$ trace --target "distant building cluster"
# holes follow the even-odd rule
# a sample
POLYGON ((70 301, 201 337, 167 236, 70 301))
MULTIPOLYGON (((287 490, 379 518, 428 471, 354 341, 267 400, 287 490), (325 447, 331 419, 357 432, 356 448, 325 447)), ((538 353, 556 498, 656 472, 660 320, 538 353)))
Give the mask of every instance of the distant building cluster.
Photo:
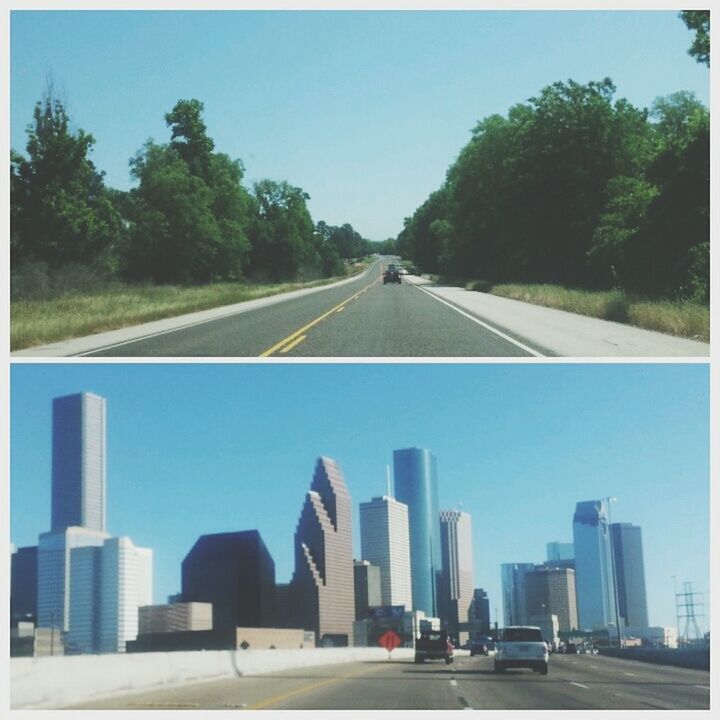
POLYGON ((675 644, 674 628, 649 628, 646 596, 641 527, 628 523, 609 523, 609 499, 577 502, 573 520, 573 543, 553 542, 547 544, 547 560, 541 564, 527 563, 505 563, 501 567, 504 618, 507 625, 536 625, 542 627, 546 637, 555 639, 591 635, 608 644, 626 645, 636 641, 665 638, 664 644, 675 644))
MULTIPOLYGON (((52 451, 52 514, 50 531, 40 534, 38 545, 14 551, 11 566, 12 654, 98 653, 204 649, 297 648, 377 644, 380 635, 393 629, 409 648, 422 630, 445 628, 457 644, 493 634, 487 591, 474 587, 471 516, 460 510, 440 510, 436 459, 428 449, 408 448, 394 451, 392 489, 359 505, 361 557, 352 557, 352 502, 339 465, 329 457, 320 457, 300 509, 294 537, 294 571, 289 583, 276 583, 274 561, 256 528, 200 536, 181 563, 182 591, 160 606, 152 600, 153 551, 135 545, 129 537, 111 537, 106 531, 106 400, 86 392, 53 400, 52 451)), ((640 528, 624 523, 609 524, 606 501, 578 502, 573 524, 574 543, 548 543, 547 562, 503 564, 501 570, 505 624, 539 624, 548 638, 582 630, 648 628, 640 528)))

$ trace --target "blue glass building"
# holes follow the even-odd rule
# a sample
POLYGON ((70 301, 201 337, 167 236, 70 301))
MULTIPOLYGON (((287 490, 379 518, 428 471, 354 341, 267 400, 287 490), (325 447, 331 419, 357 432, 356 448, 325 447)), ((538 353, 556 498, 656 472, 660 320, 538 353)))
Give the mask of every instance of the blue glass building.
POLYGON ((408 510, 413 609, 424 611, 427 616, 438 617, 438 589, 441 567, 439 504, 436 459, 428 449, 409 448, 394 451, 394 489, 396 499, 408 506, 408 510))
POLYGON ((577 503, 573 521, 573 530, 575 557, 576 587, 578 611, 578 621, 581 629, 595 629, 617 626, 618 618, 614 580, 613 561, 607 503, 604 499, 577 503))

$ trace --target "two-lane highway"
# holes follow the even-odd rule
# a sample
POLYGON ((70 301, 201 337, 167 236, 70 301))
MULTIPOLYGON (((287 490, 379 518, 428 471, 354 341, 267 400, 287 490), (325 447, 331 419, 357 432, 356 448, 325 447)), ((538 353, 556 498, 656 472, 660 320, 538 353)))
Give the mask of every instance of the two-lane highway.
POLYGON ((291 670, 270 674, 212 681, 157 690, 76 705, 72 708, 123 709, 303 709, 308 710, 451 709, 709 709, 710 681, 708 672, 587 655, 573 656, 551 656, 550 674, 544 676, 525 670, 510 670, 500 675, 493 673, 493 659, 488 657, 458 657, 452 665, 435 662, 417 665, 408 660, 343 664, 291 670))
POLYGON ((266 306, 152 336, 97 349, 84 355, 125 357, 129 356, 262 357, 303 357, 494 356, 529 356, 545 354, 542 349, 488 324, 407 282, 382 284, 382 270, 387 261, 376 261, 368 271, 351 282, 266 306))

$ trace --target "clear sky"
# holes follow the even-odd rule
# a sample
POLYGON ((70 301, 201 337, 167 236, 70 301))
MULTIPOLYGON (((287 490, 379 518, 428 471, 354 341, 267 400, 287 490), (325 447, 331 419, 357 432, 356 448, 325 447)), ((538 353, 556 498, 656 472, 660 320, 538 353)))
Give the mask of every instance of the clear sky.
POLYGON ((334 457, 343 470, 353 503, 355 556, 359 558, 358 504, 386 492, 386 469, 395 448, 429 447, 437 457, 441 508, 461 508, 472 515, 475 586, 488 590, 492 608, 500 607, 500 563, 544 561, 547 541, 572 541, 572 518, 576 502, 615 495, 611 520, 642 526, 650 623, 675 626, 672 578, 693 581, 709 606, 709 430, 708 365, 701 364, 127 364, 73 363, 11 365, 11 538, 17 547, 34 544, 50 524, 51 398, 85 390, 107 397, 108 463, 108 530, 155 550, 155 602, 180 589, 180 563, 200 534, 258 529, 275 561, 277 582, 288 582, 292 572, 294 531, 318 455, 334 457))
POLYGON ((443 182, 446 171, 479 120, 537 94, 546 85, 571 78, 582 83, 610 76, 618 87, 617 96, 647 108, 656 97, 682 90, 692 91, 707 105, 709 94, 709 71, 686 54, 693 37, 675 11, 249 12, 14 11, 11 18, 11 146, 20 151, 26 147, 25 129, 51 73, 58 93, 66 99, 73 122, 98 140, 92 157, 112 187, 130 188, 128 161, 150 136, 162 143, 170 138, 162 116, 181 98, 196 97, 205 103, 205 121, 218 150, 244 161, 247 185, 265 176, 302 186, 311 196, 309 206, 314 219, 336 224, 349 222, 364 236, 378 241, 401 231, 402 221, 443 182))

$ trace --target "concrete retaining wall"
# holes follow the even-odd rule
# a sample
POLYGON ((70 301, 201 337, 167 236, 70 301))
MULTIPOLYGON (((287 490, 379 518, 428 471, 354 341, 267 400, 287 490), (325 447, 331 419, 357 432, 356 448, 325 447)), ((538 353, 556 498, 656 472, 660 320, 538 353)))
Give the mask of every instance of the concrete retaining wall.
MULTIPOLYGON (((319 649, 289 650, 204 651, 26 658, 10 658, 11 707, 15 709, 24 708, 59 707, 100 697, 128 693, 165 685, 266 673, 292 668, 364 661, 382 661, 388 658, 387 652, 381 648, 325 648, 319 649)), ((414 650, 397 648, 392 654, 393 659, 408 659, 413 657, 414 650)))
POLYGON ((627 648, 623 649, 613 648, 600 648, 600 654, 613 657, 665 665, 669 665, 694 669, 709 670, 710 657, 709 649, 675 649, 627 648))

